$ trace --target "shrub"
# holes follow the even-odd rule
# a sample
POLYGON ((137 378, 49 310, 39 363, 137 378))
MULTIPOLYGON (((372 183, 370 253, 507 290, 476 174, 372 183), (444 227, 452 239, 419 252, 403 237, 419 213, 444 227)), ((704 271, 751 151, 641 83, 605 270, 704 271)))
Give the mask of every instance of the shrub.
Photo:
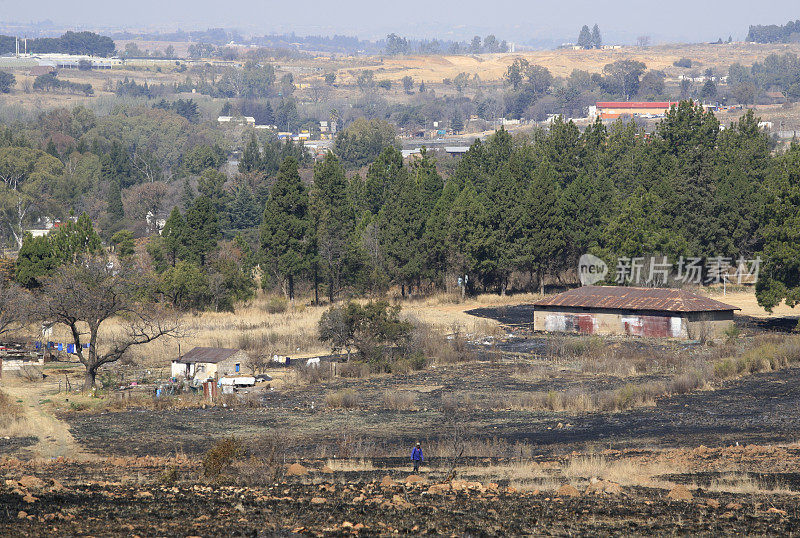
POLYGON ((736 324, 732 322, 724 331, 725 336, 728 341, 732 341, 737 339, 741 332, 739 328, 736 324))
POLYGON ((339 375, 344 378, 364 378, 369 376, 371 370, 369 365, 362 362, 354 361, 354 362, 341 363, 339 370, 339 375))
POLYGON ((263 306, 264 310, 271 314, 277 314, 286 312, 288 308, 288 301, 286 298, 278 296, 271 296, 266 302, 263 306))
POLYGON ((692 59, 686 58, 682 58, 680 59, 675 61, 673 64, 675 67, 690 68, 696 63, 691 60, 692 59))
POLYGON ((467 394, 460 396, 456 394, 443 394, 441 397, 441 411, 447 415, 452 415, 459 412, 469 411, 475 408, 475 404, 472 399, 471 395, 467 394))
POLYGON ((163 485, 173 485, 177 482, 178 476, 177 467, 173 465, 167 468, 159 477, 159 482, 163 485))
POLYGON ((235 461, 244 457, 246 453, 242 442, 234 437, 232 437, 218 442, 207 452, 203 461, 203 468, 205 476, 211 478, 215 478, 219 477, 223 470, 235 461))
POLYGON ((358 406, 358 393, 353 389, 343 389, 326 395, 326 405, 331 408, 338 408, 351 409, 358 406))
POLYGON ((0 427, 4 428, 21 419, 24 415, 23 407, 12 401, 9 396, 4 393, 0 392, 0 427))
POLYGON ((317 366, 313 366, 302 364, 295 364, 294 369, 300 379, 312 384, 317 384, 322 382, 331 378, 331 372, 326 362, 324 365, 317 366))
POLYGON ((702 372, 695 371, 679 376, 673 380, 670 386, 670 392, 674 394, 684 394, 697 389, 703 386, 705 382, 705 377, 702 372))
POLYGON ((405 410, 412 409, 416 401, 416 394, 408 391, 386 391, 383 395, 383 404, 387 409, 396 410, 405 410))

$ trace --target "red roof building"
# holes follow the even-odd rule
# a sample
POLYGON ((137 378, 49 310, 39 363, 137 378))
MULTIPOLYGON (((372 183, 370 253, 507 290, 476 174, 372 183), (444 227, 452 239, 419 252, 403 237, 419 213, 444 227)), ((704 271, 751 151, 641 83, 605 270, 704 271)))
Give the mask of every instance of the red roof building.
POLYGON ((615 119, 623 115, 640 116, 658 116, 666 114, 672 106, 677 106, 678 102, 669 101, 665 102, 596 102, 596 115, 604 119, 615 119))

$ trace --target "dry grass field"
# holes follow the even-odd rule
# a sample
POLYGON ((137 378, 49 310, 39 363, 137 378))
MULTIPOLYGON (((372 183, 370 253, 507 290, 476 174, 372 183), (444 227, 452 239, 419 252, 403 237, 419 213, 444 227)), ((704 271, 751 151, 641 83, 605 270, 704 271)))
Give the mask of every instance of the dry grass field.
MULTIPOLYGON (((516 58, 523 58, 534 64, 546 67, 556 76, 567 77, 575 69, 601 73, 604 66, 618 60, 630 59, 643 62, 650 69, 658 69, 677 74, 685 71, 673 67, 673 62, 681 58, 688 58, 698 62, 698 69, 714 68, 726 72, 730 65, 737 62, 746 65, 762 60, 770 54, 787 52, 800 53, 800 45, 767 45, 734 43, 722 45, 699 44, 695 45, 662 45, 645 48, 633 47, 624 47, 614 50, 555 50, 524 52, 509 54, 489 54, 466 56, 426 56, 386 57, 375 60, 379 63, 373 67, 377 77, 392 80, 399 80, 405 76, 411 76, 415 81, 440 82, 446 78, 452 78, 463 72, 479 76, 482 81, 501 80, 507 68, 516 58)), ((353 75, 348 71, 340 72, 344 81, 353 75)))
MULTIPOLYGON (((178 353, 178 344, 184 353, 195 346, 235 348, 257 347, 271 354, 279 354, 299 358, 317 356, 331 351, 317 339, 317 323, 327 306, 310 306, 298 300, 294 307, 289 306, 283 312, 270 312, 276 297, 260 293, 256 299, 238 308, 235 313, 221 312, 186 313, 181 318, 183 336, 179 339, 163 339, 137 349, 131 355, 137 364, 155 367, 166 367, 178 353)), ((538 299, 539 294, 520 294, 504 296, 484 294, 469 298, 462 302, 454 295, 439 294, 431 297, 401 301, 403 317, 423 323, 441 334, 459 333, 475 340, 488 336, 503 336, 501 325, 497 320, 469 315, 467 310, 529 304, 538 299)), ((797 311, 782 304, 769 313, 758 305, 752 290, 729 291, 724 297, 721 290, 711 289, 705 292, 714 298, 742 309, 738 314, 760 318, 775 318, 800 315, 797 311)), ((112 321, 104 329, 109 336, 121 328, 112 321)), ((65 339, 69 336, 63 328, 57 328, 53 338, 65 339)))

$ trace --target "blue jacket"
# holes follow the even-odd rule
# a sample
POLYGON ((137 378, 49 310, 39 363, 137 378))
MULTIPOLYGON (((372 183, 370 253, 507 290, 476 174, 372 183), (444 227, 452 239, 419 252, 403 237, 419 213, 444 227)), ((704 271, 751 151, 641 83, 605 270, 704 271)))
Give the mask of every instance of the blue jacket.
POLYGON ((422 452, 421 448, 417 447, 414 447, 412 451, 411 456, 412 461, 424 461, 423 453, 422 452))

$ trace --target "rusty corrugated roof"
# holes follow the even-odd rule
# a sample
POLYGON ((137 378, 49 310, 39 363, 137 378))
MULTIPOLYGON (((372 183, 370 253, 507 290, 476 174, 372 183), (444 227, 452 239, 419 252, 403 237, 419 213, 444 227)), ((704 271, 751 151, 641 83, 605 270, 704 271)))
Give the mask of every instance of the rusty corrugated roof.
POLYGON ((195 347, 180 358, 178 362, 185 363, 196 363, 200 362, 205 363, 218 363, 230 357, 238 352, 238 349, 227 348, 195 347))
POLYGON ((570 290, 535 302, 533 306, 556 306, 607 309, 640 310, 678 312, 728 311, 741 309, 724 303, 680 289, 664 288, 646 288, 607 286, 587 286, 570 290))

